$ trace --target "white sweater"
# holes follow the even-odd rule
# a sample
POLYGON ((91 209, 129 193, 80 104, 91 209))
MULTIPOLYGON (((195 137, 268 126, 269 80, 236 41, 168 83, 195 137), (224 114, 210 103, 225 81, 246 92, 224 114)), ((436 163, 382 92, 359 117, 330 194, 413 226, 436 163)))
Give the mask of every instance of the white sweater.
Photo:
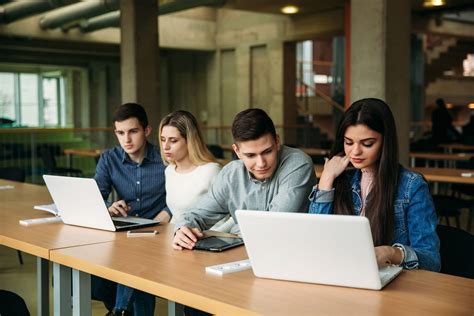
POLYGON ((176 172, 176 165, 171 164, 165 169, 166 185, 166 202, 173 215, 171 222, 172 223, 184 212, 194 206, 198 199, 207 192, 215 177, 219 173, 221 166, 216 163, 208 163, 197 167, 193 171, 186 173, 180 173, 176 172))

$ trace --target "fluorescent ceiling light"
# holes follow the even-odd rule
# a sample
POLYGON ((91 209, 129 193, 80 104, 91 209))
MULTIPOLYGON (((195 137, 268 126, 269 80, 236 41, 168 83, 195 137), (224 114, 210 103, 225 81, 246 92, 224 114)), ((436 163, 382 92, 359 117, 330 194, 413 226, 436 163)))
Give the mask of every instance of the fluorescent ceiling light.
POLYGON ((299 8, 295 6, 291 5, 288 5, 281 8, 281 12, 285 14, 294 14, 298 12, 299 12, 299 8))
POLYGON ((425 0, 423 4, 424 7, 433 7, 444 6, 446 4, 445 0, 425 0))

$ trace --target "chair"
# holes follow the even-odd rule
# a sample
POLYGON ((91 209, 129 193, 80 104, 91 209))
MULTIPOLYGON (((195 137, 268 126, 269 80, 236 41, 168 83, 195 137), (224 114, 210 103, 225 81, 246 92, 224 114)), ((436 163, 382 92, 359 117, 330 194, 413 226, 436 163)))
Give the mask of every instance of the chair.
POLYGON ((17 294, 10 291, 4 290, 0 290, 0 315, 6 315, 29 316, 30 314, 24 299, 17 294))
POLYGON ((452 275, 474 279, 474 236, 463 230, 449 226, 439 225, 437 227, 437 231, 440 241, 441 270, 440 272, 452 275))
MULTIPOLYGON (((16 167, 7 167, 3 168, 0 168, 0 178, 2 179, 20 182, 25 182, 26 175, 25 174, 24 170, 16 167)), ((23 261, 22 254, 18 249, 17 251, 18 257, 20 264, 23 264, 23 261)))
POLYGON ((0 168, 0 178, 2 179, 20 182, 25 182, 26 175, 24 170, 16 167, 6 167, 4 168, 0 168))
POLYGON ((438 217, 444 217, 448 226, 450 226, 450 217, 455 217, 456 227, 460 229, 460 213, 461 215, 460 209, 467 208, 471 207, 469 201, 454 197, 453 196, 441 195, 433 195, 433 199, 435 207, 438 217))
POLYGON ((60 149, 47 144, 43 144, 38 147, 38 151, 44 165, 46 173, 57 175, 62 175, 82 177, 82 172, 80 169, 57 167, 55 156, 55 152, 60 149))
POLYGON ((212 144, 207 145, 207 147, 216 159, 224 159, 224 151, 222 147, 218 145, 212 144))

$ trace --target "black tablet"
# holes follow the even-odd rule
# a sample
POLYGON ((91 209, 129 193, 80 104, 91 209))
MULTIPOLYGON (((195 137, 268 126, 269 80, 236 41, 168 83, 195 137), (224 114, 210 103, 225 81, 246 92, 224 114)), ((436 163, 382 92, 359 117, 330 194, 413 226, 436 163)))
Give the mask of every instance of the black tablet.
POLYGON ((213 236, 202 239, 198 240, 194 248, 194 249, 199 250, 203 250, 215 252, 219 252, 235 247, 245 244, 244 243, 242 238, 238 238, 220 237, 213 236))

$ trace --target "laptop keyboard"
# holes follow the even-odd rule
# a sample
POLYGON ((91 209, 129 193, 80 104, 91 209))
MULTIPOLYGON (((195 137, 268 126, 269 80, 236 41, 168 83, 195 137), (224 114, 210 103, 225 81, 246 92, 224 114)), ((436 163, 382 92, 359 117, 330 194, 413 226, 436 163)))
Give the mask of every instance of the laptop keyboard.
POLYGON ((379 268, 379 274, 381 281, 382 286, 384 286, 387 284, 397 276, 399 272, 403 268, 396 266, 386 266, 388 267, 379 268))
POLYGON ((117 227, 122 227, 132 225, 137 223, 132 222, 116 220, 113 220, 114 225, 117 227))

